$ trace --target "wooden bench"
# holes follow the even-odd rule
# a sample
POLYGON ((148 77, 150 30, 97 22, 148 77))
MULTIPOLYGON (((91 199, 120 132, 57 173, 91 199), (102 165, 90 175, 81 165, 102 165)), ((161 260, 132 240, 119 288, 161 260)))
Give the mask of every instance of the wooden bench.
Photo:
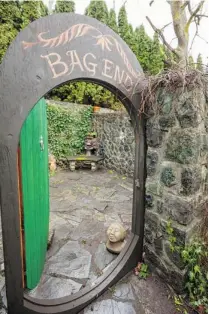
POLYGON ((92 171, 96 171, 97 169, 97 163, 105 158, 103 156, 99 156, 91 155, 93 156, 81 155, 76 155, 78 156, 73 156, 67 157, 68 162, 69 160, 70 169, 71 171, 75 171, 76 165, 76 163, 82 163, 87 165, 91 165, 91 169, 92 171))

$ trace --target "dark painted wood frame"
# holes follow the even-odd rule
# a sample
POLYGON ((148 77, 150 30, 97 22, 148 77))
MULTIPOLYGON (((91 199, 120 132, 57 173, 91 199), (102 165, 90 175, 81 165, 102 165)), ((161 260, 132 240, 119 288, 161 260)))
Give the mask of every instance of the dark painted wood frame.
MULTIPOLYGON (((32 23, 18 35, 9 48, 0 67, 0 205, 1 209, 6 283, 6 291, 9 314, 56 313, 69 314, 77 313, 136 266, 137 262, 142 260, 144 225, 145 140, 144 127, 144 120, 142 116, 138 117, 138 110, 140 103, 140 90, 143 83, 143 73, 135 56, 121 38, 110 29, 96 20, 88 17, 75 14, 65 13, 48 16, 32 23), (27 296, 24 292, 23 285, 20 224, 18 185, 17 152, 21 127, 29 112, 37 101, 52 89, 66 82, 74 80, 87 80, 102 85, 117 95, 123 103, 127 110, 134 128, 136 145, 133 200, 132 233, 129 241, 121 253, 110 267, 95 283, 93 287, 83 289, 74 295, 52 300, 40 300, 27 296), (66 48, 77 51, 83 61, 89 46, 92 58, 92 52, 97 61, 96 72, 93 77, 87 70, 83 71, 81 66, 77 66, 76 71, 70 74, 63 75, 53 78, 51 69, 45 57, 40 57, 45 54, 56 53, 63 58, 66 56, 66 48), (126 74, 122 75, 122 79, 114 80, 108 71, 113 70, 116 65, 126 74), (36 36, 42 32, 49 32, 42 34, 40 38, 52 38, 48 43, 38 40, 36 36), (60 34, 65 34, 55 39, 53 38, 60 34)), ((63 72, 63 65, 56 67, 57 74, 63 72)))

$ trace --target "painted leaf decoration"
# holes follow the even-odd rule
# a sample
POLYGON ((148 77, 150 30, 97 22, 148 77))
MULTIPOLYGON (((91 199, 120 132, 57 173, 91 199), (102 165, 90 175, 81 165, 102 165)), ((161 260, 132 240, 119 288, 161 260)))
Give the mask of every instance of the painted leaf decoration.
POLYGON ((110 40, 108 40, 106 36, 103 36, 101 35, 96 37, 98 38, 97 43, 96 45, 100 45, 102 48, 102 50, 107 49, 108 51, 112 51, 110 47, 110 45, 113 45, 110 40))
POLYGON ((31 46, 39 45, 43 47, 57 47, 61 45, 65 45, 66 44, 75 38, 85 36, 90 30, 94 30, 96 34, 91 34, 90 36, 97 39, 97 43, 95 45, 101 46, 102 50, 112 51, 112 46, 115 46, 124 63, 126 67, 129 72, 133 77, 138 78, 141 74, 134 71, 122 46, 117 40, 117 39, 110 35, 102 35, 100 31, 96 28, 90 25, 81 23, 83 24, 76 24, 72 26, 63 32, 59 35, 55 37, 49 38, 43 38, 44 35, 49 33, 49 31, 45 32, 41 32, 37 37, 38 40, 35 42, 28 42, 22 41, 23 49, 27 49, 33 47, 31 46))
POLYGON ((75 38, 78 37, 79 37, 83 27, 83 24, 78 24, 76 28, 77 30, 75 37, 75 38))
POLYGON ((92 29, 96 29, 95 28, 91 26, 86 24, 83 28, 82 32, 81 32, 80 36, 84 36, 88 31, 88 30, 92 29))

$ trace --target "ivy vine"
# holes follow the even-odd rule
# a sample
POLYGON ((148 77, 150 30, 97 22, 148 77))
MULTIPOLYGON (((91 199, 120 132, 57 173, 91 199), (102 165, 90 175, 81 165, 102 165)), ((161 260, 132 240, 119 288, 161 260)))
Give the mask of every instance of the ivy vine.
POLYGON ((84 141, 87 134, 91 131, 92 121, 92 106, 87 106, 81 109, 83 110, 67 108, 57 105, 51 104, 47 106, 48 132, 48 139, 49 149, 52 154, 57 158, 70 156, 78 154, 82 152, 84 148, 84 141))
POLYGON ((166 231, 169 237, 168 239, 170 243, 170 248, 172 252, 176 252, 180 253, 181 258, 185 266, 186 270, 185 291, 186 291, 190 301, 190 304, 195 307, 199 313, 203 314, 208 313, 208 271, 207 267, 208 261, 208 255, 207 246, 201 239, 197 239, 193 242, 189 243, 184 247, 177 245, 177 240, 174 234, 174 230, 171 221, 168 221, 166 228, 166 231))

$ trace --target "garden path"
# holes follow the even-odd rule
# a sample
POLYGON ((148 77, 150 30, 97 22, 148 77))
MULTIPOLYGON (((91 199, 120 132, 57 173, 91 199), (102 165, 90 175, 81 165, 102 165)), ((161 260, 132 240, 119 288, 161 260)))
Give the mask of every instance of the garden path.
MULTIPOLYGON (((131 224, 132 196, 132 180, 111 171, 100 169, 94 173, 89 170, 80 170, 73 172, 60 170, 50 178, 50 228, 56 231, 50 248, 47 253, 46 265, 39 285, 28 294, 38 298, 56 298, 72 294, 93 283, 105 270, 117 256, 108 252, 105 247, 106 239, 106 230, 111 223, 116 221, 122 223, 127 230, 127 237, 129 237, 131 224)), ((158 277, 151 276, 146 280, 139 280, 132 272, 124 278, 81 312, 81 314, 175 314, 175 308, 172 301, 168 299, 169 292, 167 288, 158 277)), ((2 307, 0 314, 6 313, 6 302, 3 271, 0 280, 0 285, 2 300, 2 307)), ((3 264, 2 244, 0 240, 0 260, 3 264)))

